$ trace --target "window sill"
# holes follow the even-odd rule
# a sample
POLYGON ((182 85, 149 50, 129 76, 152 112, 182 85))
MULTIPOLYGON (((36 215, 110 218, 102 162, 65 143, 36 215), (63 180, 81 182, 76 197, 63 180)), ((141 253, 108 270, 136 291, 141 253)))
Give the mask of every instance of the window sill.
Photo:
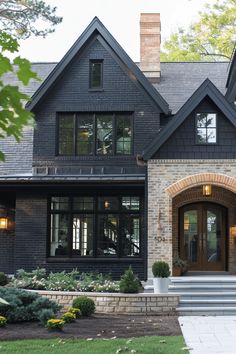
POLYGON ((76 257, 72 258, 56 257, 49 257, 45 260, 49 263, 67 263, 90 262, 88 263, 95 262, 97 263, 102 262, 110 262, 114 263, 121 262, 119 263, 128 262, 143 262, 144 260, 143 258, 137 257, 126 257, 122 258, 106 257, 107 258, 102 257, 98 258, 88 257, 76 257))

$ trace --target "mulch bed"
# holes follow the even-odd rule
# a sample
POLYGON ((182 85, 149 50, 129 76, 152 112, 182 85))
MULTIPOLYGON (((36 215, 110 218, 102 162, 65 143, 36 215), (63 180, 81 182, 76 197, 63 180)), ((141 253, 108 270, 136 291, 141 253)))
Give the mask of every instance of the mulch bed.
POLYGON ((48 331, 45 327, 40 326, 38 322, 12 324, 8 324, 6 327, 0 328, 0 340, 33 339, 43 339, 56 337, 65 338, 115 338, 126 338, 142 336, 161 335, 159 336, 181 335, 181 331, 176 316, 139 316, 105 315, 98 314, 90 318, 82 318, 73 323, 65 325, 63 331, 48 331))

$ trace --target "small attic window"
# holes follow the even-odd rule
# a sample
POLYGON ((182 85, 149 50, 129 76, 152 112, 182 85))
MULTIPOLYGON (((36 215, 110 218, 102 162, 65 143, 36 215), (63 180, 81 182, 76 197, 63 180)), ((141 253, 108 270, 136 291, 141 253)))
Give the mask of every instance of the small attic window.
POLYGON ((90 89, 102 89, 103 85, 103 60, 90 60, 90 89))
POLYGON ((204 112, 206 113, 197 113, 196 116, 196 143, 199 144, 216 144, 217 142, 217 117, 216 113, 208 113, 204 112))

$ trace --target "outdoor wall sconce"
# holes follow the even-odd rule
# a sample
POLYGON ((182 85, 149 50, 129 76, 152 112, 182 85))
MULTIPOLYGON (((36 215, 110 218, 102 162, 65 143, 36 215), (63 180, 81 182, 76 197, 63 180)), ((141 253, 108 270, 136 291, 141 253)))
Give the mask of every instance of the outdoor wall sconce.
POLYGON ((234 226, 231 226, 231 235, 234 237, 236 237, 236 225, 232 225, 234 226))
POLYGON ((1 217, 0 220, 0 230, 7 230, 8 226, 8 219, 5 217, 1 217))
POLYGON ((203 185, 203 196, 211 196, 212 194, 212 186, 210 185, 203 185))

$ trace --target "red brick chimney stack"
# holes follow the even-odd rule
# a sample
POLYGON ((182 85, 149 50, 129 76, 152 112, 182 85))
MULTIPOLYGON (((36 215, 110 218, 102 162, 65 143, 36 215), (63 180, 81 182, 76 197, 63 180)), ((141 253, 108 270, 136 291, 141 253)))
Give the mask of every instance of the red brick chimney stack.
POLYGON ((148 79, 153 83, 160 82, 160 51, 161 35, 161 31, 160 14, 156 13, 142 13, 140 19, 140 68, 148 79))

